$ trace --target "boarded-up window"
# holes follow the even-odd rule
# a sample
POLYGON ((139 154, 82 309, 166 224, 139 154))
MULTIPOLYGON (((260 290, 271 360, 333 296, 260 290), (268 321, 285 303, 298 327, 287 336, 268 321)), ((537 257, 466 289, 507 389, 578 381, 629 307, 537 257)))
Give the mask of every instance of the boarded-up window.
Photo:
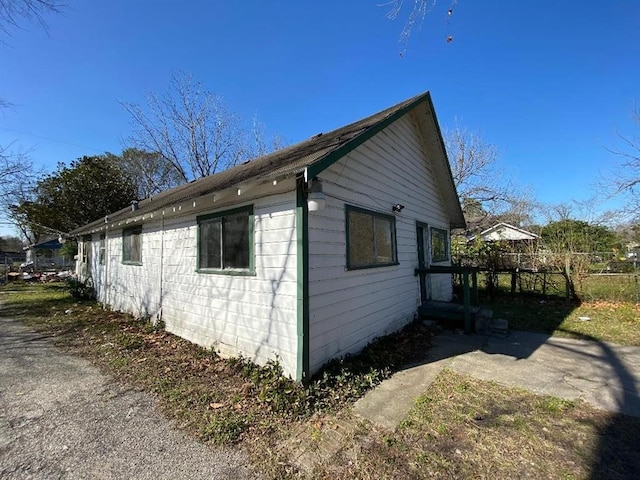
POLYGON ((253 240, 253 211, 251 206, 206 216, 198 217, 198 270, 205 271, 249 272, 253 270, 252 254, 253 240))
POLYGON ((449 260, 449 248, 448 233, 446 230, 435 228, 431 228, 431 246, 432 262, 440 262, 449 260))
POLYGON ((347 205, 346 210, 347 234, 347 269, 366 268, 396 264, 395 225, 395 217, 347 205))
POLYGON ((122 258, 124 263, 141 264, 142 262, 141 253, 142 231, 141 227, 137 227, 135 228, 125 229, 123 232, 123 254, 122 258))

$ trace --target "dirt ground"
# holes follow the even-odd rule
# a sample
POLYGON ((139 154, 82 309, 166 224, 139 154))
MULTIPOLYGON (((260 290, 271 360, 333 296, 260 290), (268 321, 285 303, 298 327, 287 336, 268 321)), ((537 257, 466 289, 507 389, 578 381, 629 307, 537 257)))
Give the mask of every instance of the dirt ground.
POLYGON ((16 321, 0 317, 0 478, 13 479, 87 478, 106 479, 126 478, 137 479, 235 479, 256 478, 250 471, 246 457, 239 450, 204 445, 176 429, 156 411, 154 398, 141 392, 130 390, 111 382, 85 360, 66 355, 53 346, 51 340, 30 332, 16 321))

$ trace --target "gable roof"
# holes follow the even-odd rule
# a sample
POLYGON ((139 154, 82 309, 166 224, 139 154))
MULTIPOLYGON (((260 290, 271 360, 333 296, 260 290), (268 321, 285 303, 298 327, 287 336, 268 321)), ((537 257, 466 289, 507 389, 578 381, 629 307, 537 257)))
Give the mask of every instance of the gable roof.
POLYGON ((503 222, 501 222, 487 229, 480 233, 481 238, 486 241, 490 241, 507 240, 511 241, 534 240, 540 237, 536 234, 503 222))
MULTIPOLYGON (((312 178, 389 125, 411 111, 417 110, 419 129, 424 130, 431 129, 431 132, 422 132, 424 138, 431 138, 430 148, 436 152, 432 159, 438 183, 450 220, 452 228, 464 228, 465 224, 457 193, 453 181, 444 145, 429 92, 425 92, 363 119, 327 133, 321 133, 299 143, 257 158, 232 168, 173 188, 139 202, 136 210, 125 208, 108 216, 109 223, 122 221, 132 217, 137 217, 180 202, 240 185, 294 176, 306 171, 307 178, 312 178), (425 116, 429 122, 424 122, 425 116)), ((95 230, 105 224, 106 219, 102 218, 72 231, 71 235, 77 235, 95 230)))
POLYGON ((23 248, 23 250, 34 249, 59 249, 63 246, 60 242, 58 237, 47 237, 36 244, 31 244, 23 248))

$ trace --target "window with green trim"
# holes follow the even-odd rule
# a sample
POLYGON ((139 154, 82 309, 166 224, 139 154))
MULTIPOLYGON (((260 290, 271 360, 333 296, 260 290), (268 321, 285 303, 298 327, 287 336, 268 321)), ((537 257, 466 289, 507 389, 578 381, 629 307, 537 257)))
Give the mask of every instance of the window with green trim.
POLYGON ((138 264, 142 263, 141 253, 142 233, 142 227, 134 227, 134 228, 123 229, 123 238, 122 259, 123 263, 138 264))
POLYGON ((441 262, 449 260, 449 236, 447 230, 436 228, 431 228, 431 246, 432 262, 441 262))
POLYGON ((253 260, 252 256, 253 244, 253 207, 249 206, 215 214, 198 217, 198 270, 218 272, 222 271, 235 272, 253 272, 253 260))
POLYGON ((347 255, 347 269, 367 268, 397 264, 396 253, 395 220, 393 216, 351 206, 346 204, 347 255))

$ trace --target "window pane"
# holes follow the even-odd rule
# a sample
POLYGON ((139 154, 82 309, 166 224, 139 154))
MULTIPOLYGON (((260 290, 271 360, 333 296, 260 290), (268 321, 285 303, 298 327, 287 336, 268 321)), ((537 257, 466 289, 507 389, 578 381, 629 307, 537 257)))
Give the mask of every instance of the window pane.
POLYGON ((141 263, 141 234, 140 230, 131 230, 123 232, 123 262, 132 262, 141 263))
POLYGON ((130 261, 131 259, 131 232, 124 232, 123 239, 123 261, 130 261))
POLYGON ((200 268, 222 268, 221 259, 221 222, 219 219, 204 222, 199 224, 200 244, 200 260, 199 264, 200 268))
POLYGON ((123 261, 129 261, 130 257, 130 236, 129 234, 125 232, 123 236, 123 261))
POLYGON ((431 230, 431 237, 432 259, 434 261, 444 261, 448 260, 448 233, 444 230, 435 228, 431 230))
POLYGON ((393 256, 392 235, 392 228, 390 220, 379 218, 375 218, 376 263, 392 263, 394 260, 393 256))
POLYGON ((374 247, 373 242, 374 236, 373 221, 373 217, 367 214, 354 211, 349 212, 349 258, 350 266, 357 266, 370 265, 374 263, 374 247))
POLYGON ((141 262, 141 235, 137 232, 133 232, 131 235, 131 261, 136 262, 141 262))
POLYGON ((247 213, 224 217, 223 230, 223 234, 224 268, 249 269, 249 243, 248 234, 249 226, 248 221, 249 215, 247 213))
POLYGON ((104 266, 105 262, 105 256, 106 238, 105 234, 101 234, 100 236, 99 251, 99 264, 104 266))

